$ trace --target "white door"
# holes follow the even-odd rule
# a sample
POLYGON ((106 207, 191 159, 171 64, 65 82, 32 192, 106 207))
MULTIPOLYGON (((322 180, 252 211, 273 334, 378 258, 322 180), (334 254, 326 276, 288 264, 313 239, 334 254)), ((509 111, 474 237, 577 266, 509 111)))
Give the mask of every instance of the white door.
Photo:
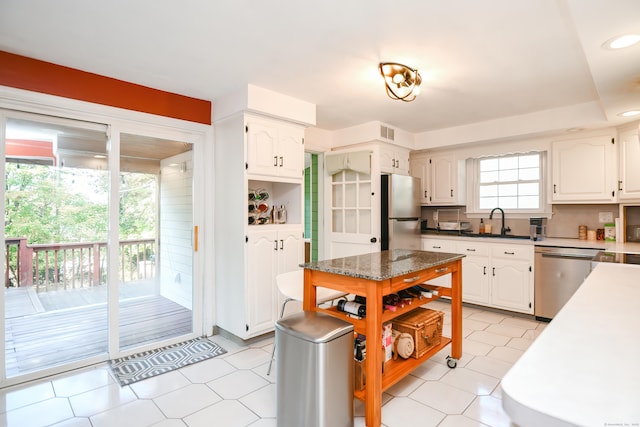
POLYGON ((329 177, 330 199, 330 211, 327 217, 330 222, 327 246, 328 254, 327 258, 336 258, 380 251, 380 212, 379 192, 380 182, 374 183, 370 174, 365 174, 349 170, 343 170, 329 177))

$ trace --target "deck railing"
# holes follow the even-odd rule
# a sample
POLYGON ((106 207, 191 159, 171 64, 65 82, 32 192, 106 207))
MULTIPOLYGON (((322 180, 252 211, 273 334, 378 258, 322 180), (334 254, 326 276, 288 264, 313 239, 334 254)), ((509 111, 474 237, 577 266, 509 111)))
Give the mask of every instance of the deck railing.
MULTIPOLYGON (((5 240, 6 249, 5 270, 5 287, 17 287, 32 286, 39 292, 54 290, 84 288, 106 284, 107 270, 107 242, 44 244, 27 245, 27 238, 10 238, 5 240)), ((156 252, 156 244, 154 239, 120 240, 119 259, 119 280, 123 282, 153 278, 156 274, 155 256, 156 252)))

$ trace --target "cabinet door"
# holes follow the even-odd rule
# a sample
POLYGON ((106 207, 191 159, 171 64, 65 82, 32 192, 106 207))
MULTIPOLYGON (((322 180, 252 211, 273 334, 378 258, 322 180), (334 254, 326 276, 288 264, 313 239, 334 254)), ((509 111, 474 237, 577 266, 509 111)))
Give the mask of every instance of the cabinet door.
POLYGON ((278 238, 278 274, 300 269, 300 264, 304 263, 304 248, 302 235, 304 230, 300 227, 284 230, 278 230, 277 240, 278 238))
POLYGON ((248 304, 247 311, 249 315, 247 322, 247 336, 253 336, 273 329, 275 323, 277 310, 276 303, 277 290, 275 284, 275 277, 277 273, 277 251, 279 243, 277 231, 253 231, 249 232, 248 253, 246 266, 247 276, 245 304, 248 304))
POLYGON ((433 204, 452 204, 455 199, 457 190, 456 185, 456 174, 457 174, 455 157, 451 154, 446 155, 432 156, 430 160, 431 178, 431 190, 430 202, 433 204))
POLYGON ((626 201, 631 200, 640 200, 640 142, 638 130, 626 131, 620 134, 619 142, 620 144, 620 164, 621 168, 620 172, 619 193, 619 198, 626 201))
POLYGON ((394 150, 388 147, 380 147, 380 171, 387 173, 395 173, 396 166, 396 162, 394 150))
POLYGON ((552 198, 553 202, 593 202, 597 201, 606 202, 616 202, 616 182, 617 177, 615 160, 616 156, 615 147, 610 136, 600 136, 576 140, 554 141, 552 146, 553 179, 552 198))
POLYGON ((462 281, 463 301, 468 302, 486 305, 490 303, 490 298, 489 271, 490 271, 488 246, 471 242, 467 243, 458 243, 456 247, 457 253, 467 255, 462 260, 462 281))
POLYGON ((278 136, 276 126, 264 122, 255 120, 248 123, 247 146, 247 159, 248 167, 247 172, 250 174, 271 176, 275 175, 280 161, 277 154, 278 136))
POLYGON ((380 149, 380 168, 381 172, 390 173, 395 173, 407 175, 409 174, 409 150, 405 150, 399 147, 386 147, 382 146, 380 149))
POLYGON ((411 175, 421 179, 421 196, 420 203, 423 205, 429 204, 429 199, 430 191, 429 187, 430 183, 429 168, 429 162, 428 158, 416 158, 411 160, 410 167, 411 175))
POLYGON ((531 278, 530 263, 526 261, 516 261, 499 258, 493 258, 491 268, 491 304, 496 307, 527 313, 533 313, 533 304, 530 284, 531 278))
POLYGON ((279 176, 295 178, 302 178, 302 172, 304 168, 304 148, 303 143, 304 131, 300 128, 283 125, 279 127, 277 151, 276 155, 277 159, 278 169, 277 173, 279 176))

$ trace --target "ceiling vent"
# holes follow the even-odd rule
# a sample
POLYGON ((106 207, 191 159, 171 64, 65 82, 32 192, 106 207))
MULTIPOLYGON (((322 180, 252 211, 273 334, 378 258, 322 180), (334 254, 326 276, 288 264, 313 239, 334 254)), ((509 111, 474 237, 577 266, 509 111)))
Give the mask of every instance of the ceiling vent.
POLYGON ((385 139, 387 139, 393 141, 394 139, 394 129, 381 125, 380 128, 380 136, 385 139))

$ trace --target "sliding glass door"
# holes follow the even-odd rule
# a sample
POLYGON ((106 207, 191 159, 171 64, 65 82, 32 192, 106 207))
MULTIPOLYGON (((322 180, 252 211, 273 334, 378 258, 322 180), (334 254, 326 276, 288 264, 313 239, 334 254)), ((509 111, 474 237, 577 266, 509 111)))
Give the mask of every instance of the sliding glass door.
POLYGON ((193 221, 193 176, 192 145, 187 143, 125 133, 120 134, 119 247, 120 266, 119 271, 120 288, 119 293, 119 333, 120 349, 126 349, 191 333, 193 329, 193 243, 192 239, 193 221))
POLYGON ((2 385, 112 358, 194 337, 200 332, 194 319, 196 300, 194 296, 194 144, 181 141, 180 134, 141 129, 125 132, 100 124, 21 113, 0 111, 1 137, 5 160, 2 164, 5 256, 4 268, 5 292, 0 298, 4 308, 2 331, 5 345, 2 385))
POLYGON ((9 378, 105 354, 108 348, 106 249, 108 226, 108 206, 107 127, 103 125, 48 118, 35 119, 7 118, 5 125, 4 161, 5 273, 4 309, 5 375, 9 378))

